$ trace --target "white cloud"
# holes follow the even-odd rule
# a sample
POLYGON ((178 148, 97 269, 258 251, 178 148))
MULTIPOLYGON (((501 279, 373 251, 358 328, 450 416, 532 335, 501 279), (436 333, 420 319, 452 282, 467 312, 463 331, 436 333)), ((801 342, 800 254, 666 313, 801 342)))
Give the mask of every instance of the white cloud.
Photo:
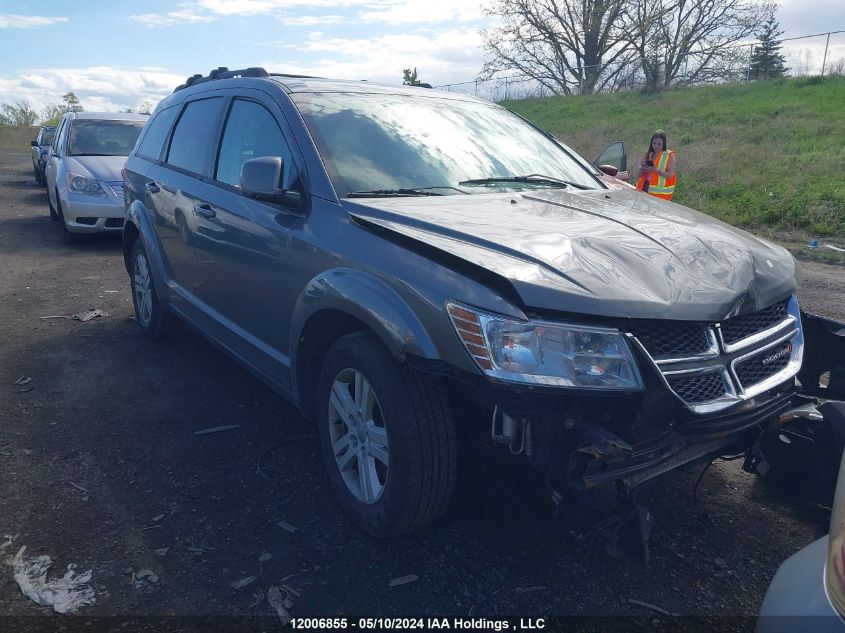
POLYGON ((172 92, 175 87, 184 82, 185 76, 164 72, 123 70, 104 66, 88 68, 55 68, 30 70, 13 79, 0 76, 0 92, 3 96, 3 101, 16 101, 24 98, 37 108, 47 104, 60 103, 62 95, 72 90, 87 111, 115 111, 129 108, 137 108, 142 101, 149 100, 154 104, 172 92))
POLYGON ((370 39, 340 38, 329 38, 321 33, 311 33, 298 50, 313 53, 322 58, 312 64, 270 61, 261 64, 270 71, 312 75, 333 78, 376 81, 391 84, 401 84, 403 69, 416 67, 421 81, 439 85, 473 80, 484 60, 480 49, 481 39, 476 28, 456 29, 430 34, 405 34, 387 35, 370 39))
POLYGON ((365 11, 360 14, 361 18, 368 21, 384 22, 390 24, 413 24, 439 22, 465 22, 484 19, 480 0, 410 0, 406 2, 392 2, 380 10, 365 11))
POLYGON ((0 13, 0 28, 34 28, 44 26, 48 26, 69 21, 67 17, 51 17, 13 14, 7 13, 0 13))
POLYGON ((216 20, 217 17, 203 13, 201 9, 194 4, 182 3, 179 10, 162 13, 156 13, 138 14, 127 16, 132 20, 136 21, 151 27, 163 27, 194 23, 210 22, 216 20))
POLYGON ((289 16, 281 16, 278 20, 285 26, 313 26, 333 24, 337 24, 342 22, 347 18, 337 15, 326 15, 324 16, 299 16, 295 17, 289 16))

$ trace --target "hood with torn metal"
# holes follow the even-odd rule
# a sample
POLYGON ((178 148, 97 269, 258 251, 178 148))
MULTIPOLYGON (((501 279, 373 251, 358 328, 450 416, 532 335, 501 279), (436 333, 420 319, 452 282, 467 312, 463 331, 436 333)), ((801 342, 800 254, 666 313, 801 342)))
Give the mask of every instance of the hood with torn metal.
POLYGON ((582 191, 540 189, 520 192, 428 197, 377 198, 343 202, 354 222, 386 235, 400 236, 412 248, 415 243, 458 258, 469 267, 480 267, 510 283, 527 309, 569 312, 614 317, 716 321, 764 308, 796 291, 799 281, 799 268, 787 250, 684 206, 625 189, 582 191))

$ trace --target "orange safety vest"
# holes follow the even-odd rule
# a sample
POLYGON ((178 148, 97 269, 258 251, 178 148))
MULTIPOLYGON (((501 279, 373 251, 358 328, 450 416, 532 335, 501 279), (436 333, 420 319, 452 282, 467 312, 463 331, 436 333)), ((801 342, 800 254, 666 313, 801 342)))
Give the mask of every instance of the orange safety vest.
MULTIPOLYGON (((647 193, 656 197, 668 200, 672 199, 676 182, 676 173, 674 173, 668 178, 658 176, 657 171, 662 171, 666 171, 670 157, 674 155, 674 150, 666 150, 658 153, 655 158, 654 162, 657 170, 648 174, 649 188, 647 193)), ((637 189, 642 190, 646 181, 646 173, 639 177, 637 184, 637 189)))

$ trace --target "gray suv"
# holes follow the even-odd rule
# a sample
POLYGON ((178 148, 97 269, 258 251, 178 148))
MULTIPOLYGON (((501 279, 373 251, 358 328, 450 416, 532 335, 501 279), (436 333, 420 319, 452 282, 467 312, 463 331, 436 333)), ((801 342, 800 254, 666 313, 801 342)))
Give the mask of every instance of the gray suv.
POLYGON ((159 104, 126 162, 124 251, 138 323, 151 338, 164 336, 177 316, 204 334, 316 422, 329 478, 342 505, 367 532, 382 536, 404 533, 434 521, 448 506, 458 470, 458 445, 467 427, 483 421, 486 434, 545 473, 554 498, 625 507, 640 484, 684 463, 751 448, 763 428, 791 406, 804 348, 796 263, 787 251, 688 208, 603 181, 601 172, 551 136, 496 104, 428 89, 269 74, 259 67, 192 77, 159 104))

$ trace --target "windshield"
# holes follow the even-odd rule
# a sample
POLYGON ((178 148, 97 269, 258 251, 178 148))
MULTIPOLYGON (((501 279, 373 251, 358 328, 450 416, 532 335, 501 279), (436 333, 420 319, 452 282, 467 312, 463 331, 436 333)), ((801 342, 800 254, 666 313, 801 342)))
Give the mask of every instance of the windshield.
POLYGON ((75 156, 91 155, 108 156, 127 156, 133 148, 138 137, 144 125, 144 121, 96 120, 87 120, 81 119, 73 122, 69 132, 68 155, 75 156))
POLYGON ((505 189, 522 189, 571 184, 578 189, 599 187, 595 179, 554 141, 512 113, 492 104, 419 96, 330 93, 301 93, 292 95, 317 146, 336 191, 342 198, 356 192, 383 194, 387 192, 434 191, 443 195, 457 195, 505 189), (515 176, 520 181, 507 181, 515 176), (524 178, 539 175, 543 178, 524 178))

